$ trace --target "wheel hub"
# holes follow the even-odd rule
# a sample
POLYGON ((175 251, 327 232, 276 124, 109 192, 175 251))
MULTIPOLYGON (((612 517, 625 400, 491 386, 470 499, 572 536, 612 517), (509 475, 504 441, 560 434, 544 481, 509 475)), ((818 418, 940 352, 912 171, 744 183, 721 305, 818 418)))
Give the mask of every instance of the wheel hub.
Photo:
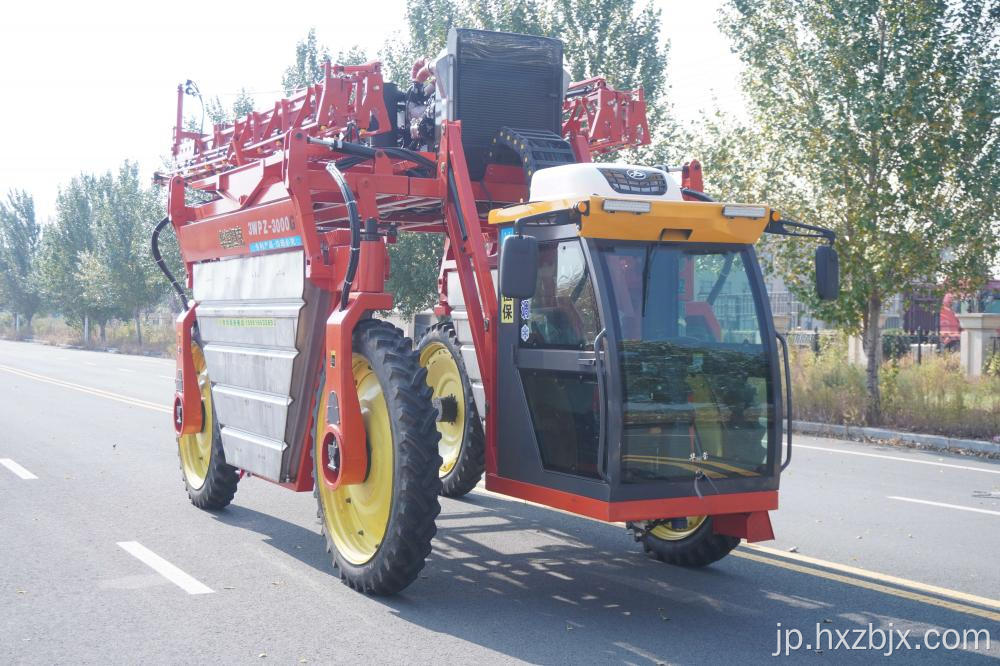
POLYGON ((432 402, 437 412, 436 422, 455 423, 458 418, 458 402, 454 395, 449 395, 438 398, 438 397, 433 398, 432 402))
POLYGON ((327 467, 336 474, 339 470, 340 462, 340 448, 336 437, 332 437, 328 443, 327 447, 328 459, 327 467))

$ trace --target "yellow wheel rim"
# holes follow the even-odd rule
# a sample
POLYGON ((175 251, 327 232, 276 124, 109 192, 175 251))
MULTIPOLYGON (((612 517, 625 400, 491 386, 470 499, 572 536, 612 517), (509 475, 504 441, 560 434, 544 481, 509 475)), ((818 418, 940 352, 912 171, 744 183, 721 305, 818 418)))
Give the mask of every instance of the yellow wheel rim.
POLYGON ((667 524, 659 524, 650 531, 651 535, 662 540, 671 541, 677 541, 688 537, 698 530, 708 517, 703 515, 701 516, 687 516, 687 528, 676 529, 667 524))
POLYGON ((203 426, 201 432, 178 436, 178 445, 184 474, 190 486, 195 489, 200 489, 203 485, 208 472, 212 449, 213 434, 214 430, 211 385, 203 353, 199 346, 192 344, 192 352, 195 370, 198 374, 198 384, 200 389, 203 409, 203 426))
POLYGON ((367 359, 358 354, 353 354, 353 372, 366 433, 369 456, 369 469, 367 478, 363 483, 340 487, 334 490, 324 483, 322 466, 324 458, 322 450, 325 428, 322 417, 326 412, 327 396, 321 399, 318 413, 314 457, 317 465, 316 482, 323 508, 325 527, 340 555, 352 564, 361 565, 369 561, 377 552, 387 530, 392 502, 394 462, 393 434, 388 409, 382 388, 367 359))
POLYGON ((453 421, 438 420, 437 429, 441 436, 438 446, 442 462, 438 475, 444 477, 453 470, 460 456, 465 428, 466 409, 464 388, 458 366, 448 347, 439 342, 431 342, 420 353, 420 364, 427 369, 426 382, 432 390, 432 397, 438 399, 453 399, 457 407, 456 416, 453 421))

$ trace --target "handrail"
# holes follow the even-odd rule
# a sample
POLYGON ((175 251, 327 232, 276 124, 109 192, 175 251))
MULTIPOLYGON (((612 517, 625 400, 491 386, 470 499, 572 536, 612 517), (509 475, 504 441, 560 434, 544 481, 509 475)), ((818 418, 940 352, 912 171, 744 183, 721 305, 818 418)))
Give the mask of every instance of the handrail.
POLYGON ((606 444, 606 420, 607 414, 604 369, 601 352, 607 329, 603 329, 596 335, 594 341, 595 363, 595 369, 597 377, 599 397, 599 434, 597 458, 597 464, 598 472, 601 478, 607 480, 607 476, 604 464, 606 444))
POLYGON ((790 372, 788 345, 786 338, 783 334, 776 332, 775 334, 782 347, 784 364, 784 377, 787 423, 787 457, 781 465, 781 472, 788 467, 792 457, 792 406, 790 372))

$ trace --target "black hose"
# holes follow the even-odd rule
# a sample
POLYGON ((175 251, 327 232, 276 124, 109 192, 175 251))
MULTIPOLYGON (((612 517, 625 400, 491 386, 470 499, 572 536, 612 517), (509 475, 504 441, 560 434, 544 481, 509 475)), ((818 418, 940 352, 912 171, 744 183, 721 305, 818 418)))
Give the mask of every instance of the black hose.
POLYGON ((681 187, 681 193, 687 195, 699 201, 706 202, 715 202, 716 200, 704 193, 699 191, 688 188, 681 187))
POLYGON ((347 307, 349 296, 357 270, 360 256, 361 230, 361 220, 356 200, 345 178, 335 163, 327 164, 327 170, 337 183, 345 203, 350 221, 350 229, 351 233, 349 262, 342 287, 340 309, 343 310, 347 307))
MULTIPOLYGON (((308 137, 307 142, 323 145, 342 153, 367 160, 375 158, 379 150, 385 154, 416 163, 433 171, 436 167, 436 163, 417 152, 408 149, 391 147, 374 148, 357 143, 329 141, 308 137)), ((348 160, 340 160, 346 164, 348 160)), ((347 165, 352 166, 358 162, 347 165)))
POLYGON ((165 217, 155 226, 151 239, 151 249, 152 255, 157 265, 166 277, 178 295, 182 305, 182 309, 186 311, 188 308, 187 295, 175 278, 167 266, 159 250, 159 235, 164 228, 169 224, 169 217, 165 217))

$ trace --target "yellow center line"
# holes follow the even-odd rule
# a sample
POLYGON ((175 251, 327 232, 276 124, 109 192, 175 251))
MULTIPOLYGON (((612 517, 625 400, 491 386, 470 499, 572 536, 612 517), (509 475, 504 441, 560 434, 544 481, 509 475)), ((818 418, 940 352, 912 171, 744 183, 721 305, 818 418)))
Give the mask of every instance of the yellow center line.
POLYGON ((765 557, 744 551, 734 550, 730 554, 738 558, 745 559, 780 568, 882 593, 938 607, 965 614, 977 616, 1000 623, 1000 613, 995 612, 902 589, 891 587, 877 583, 787 562, 779 561, 770 557, 765 557))
POLYGON ((1000 610, 1000 600, 979 596, 886 574, 795 553, 791 553, 768 547, 755 544, 743 543, 742 547, 771 555, 806 563, 858 576, 871 578, 885 582, 959 600, 1000 610))
POLYGON ((170 414, 173 410, 167 406, 116 393, 61 380, 5 365, 0 364, 0 370, 32 380, 43 382, 100 397, 151 410, 170 414))

